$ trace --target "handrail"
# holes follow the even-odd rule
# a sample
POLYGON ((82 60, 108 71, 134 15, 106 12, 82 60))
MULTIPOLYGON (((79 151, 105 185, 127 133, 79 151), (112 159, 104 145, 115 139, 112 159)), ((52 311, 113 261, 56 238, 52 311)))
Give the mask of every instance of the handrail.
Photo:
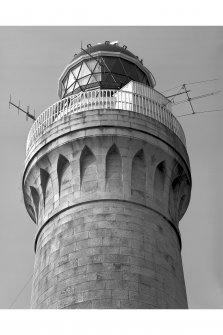
POLYGON ((29 132, 27 140, 26 154, 28 155, 36 140, 41 137, 49 126, 68 115, 80 112, 96 109, 112 109, 127 110, 146 115, 162 123, 175 133, 186 147, 186 141, 183 129, 178 121, 171 112, 171 102, 160 93, 148 87, 143 94, 139 94, 120 90, 102 89, 98 89, 82 92, 81 93, 69 96, 55 103, 41 113, 32 126, 29 132))

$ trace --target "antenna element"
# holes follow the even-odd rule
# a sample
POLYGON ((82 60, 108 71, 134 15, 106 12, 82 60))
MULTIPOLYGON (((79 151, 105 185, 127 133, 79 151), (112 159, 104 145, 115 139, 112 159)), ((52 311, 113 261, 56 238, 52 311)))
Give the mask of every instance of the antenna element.
POLYGON ((20 100, 18 105, 17 105, 11 101, 11 96, 10 94, 9 104, 9 108, 10 110, 10 105, 11 105, 18 109, 18 115, 20 110, 21 111, 26 114, 26 120, 28 120, 28 118, 34 119, 33 120, 34 122, 36 119, 34 115, 32 115, 29 111, 29 106, 27 106, 27 111, 26 111, 20 107, 20 100))

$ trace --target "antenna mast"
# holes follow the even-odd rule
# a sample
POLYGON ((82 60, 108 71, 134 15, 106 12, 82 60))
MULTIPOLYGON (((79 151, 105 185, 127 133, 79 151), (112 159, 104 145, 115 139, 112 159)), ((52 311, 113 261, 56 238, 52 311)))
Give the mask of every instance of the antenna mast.
POLYGON ((29 117, 30 118, 34 121, 36 120, 35 115, 35 109, 34 111, 34 115, 32 115, 29 111, 29 106, 27 106, 27 111, 26 111, 20 107, 20 100, 18 105, 17 105, 11 101, 11 96, 10 94, 9 104, 9 108, 10 110, 10 105, 15 106, 13 107, 17 108, 19 114, 19 111, 24 112, 22 113, 26 114, 26 119, 27 121, 29 117))
POLYGON ((189 101, 192 111, 193 114, 195 114, 195 112, 193 106, 191 102, 191 98, 189 97, 188 90, 186 88, 186 84, 183 84, 182 87, 182 89, 184 89, 186 94, 188 98, 187 100, 189 101))
POLYGON ((180 117, 189 115, 193 115, 199 113, 205 113, 215 111, 222 111, 222 109, 217 109, 209 111, 195 112, 195 111, 191 102, 193 100, 195 100, 203 98, 217 94, 221 92, 220 90, 193 97, 190 97, 188 93, 192 91, 188 89, 187 86, 192 85, 194 85, 209 82, 219 80, 218 78, 214 78, 216 79, 212 79, 194 82, 189 83, 185 84, 182 84, 182 86, 179 86, 168 89, 164 91, 163 92, 163 93, 166 92, 173 90, 179 87, 181 87, 179 91, 177 93, 167 96, 167 98, 172 100, 172 104, 176 106, 177 105, 183 103, 189 102, 191 107, 192 113, 180 115, 177 115, 177 117, 180 117), (187 98, 186 100, 182 100, 175 102, 174 103, 174 99, 177 95, 178 96, 183 94, 186 94, 187 98), (183 90, 183 92, 180 91, 183 90))

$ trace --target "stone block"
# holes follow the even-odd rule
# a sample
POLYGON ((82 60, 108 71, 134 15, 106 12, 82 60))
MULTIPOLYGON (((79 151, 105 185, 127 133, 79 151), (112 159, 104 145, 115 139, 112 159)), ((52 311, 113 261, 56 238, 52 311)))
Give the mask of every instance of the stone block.
POLYGON ((92 255, 110 254, 119 254, 120 250, 120 248, 115 246, 100 246, 98 247, 94 247, 91 249, 92 253, 92 255))
POLYGON ((91 309, 92 307, 92 301, 86 301, 84 302, 76 302, 72 303, 69 305, 68 305, 65 307, 63 308, 70 309, 91 309))
POLYGON ((91 300, 102 299, 106 299, 111 298, 111 290, 105 289, 101 290, 94 290, 83 292, 83 299, 84 301, 91 300))
POLYGON ((95 273, 99 271, 103 271, 104 267, 103 263, 102 262, 100 263, 96 263, 88 264, 87 267, 87 273, 91 273, 91 272, 95 273))
POLYGON ((128 299, 128 292, 129 292, 128 290, 114 289, 112 291, 112 298, 118 300, 128 299))
POLYGON ((67 246, 62 247, 60 250, 60 255, 63 256, 67 254, 69 254, 73 252, 77 249, 76 243, 72 243, 67 246))
POLYGON ((120 307, 120 302, 119 300, 109 299, 102 299, 98 300, 93 300, 92 303, 92 308, 95 309, 119 309, 120 307))

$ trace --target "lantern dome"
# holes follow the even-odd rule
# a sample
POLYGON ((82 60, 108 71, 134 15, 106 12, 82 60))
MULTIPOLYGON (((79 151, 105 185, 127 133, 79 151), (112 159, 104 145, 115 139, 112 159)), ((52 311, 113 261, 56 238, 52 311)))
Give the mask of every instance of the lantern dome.
POLYGON ((59 96, 61 99, 73 94, 76 94, 80 92, 98 88, 103 89, 113 89, 118 90, 120 89, 131 81, 142 83, 153 88, 155 85, 155 80, 152 74, 133 53, 128 50, 126 46, 121 47, 116 43, 112 43, 108 42, 98 44, 93 46, 92 47, 89 43, 86 49, 82 49, 78 54, 75 54, 70 64, 66 67, 59 80, 59 96))

